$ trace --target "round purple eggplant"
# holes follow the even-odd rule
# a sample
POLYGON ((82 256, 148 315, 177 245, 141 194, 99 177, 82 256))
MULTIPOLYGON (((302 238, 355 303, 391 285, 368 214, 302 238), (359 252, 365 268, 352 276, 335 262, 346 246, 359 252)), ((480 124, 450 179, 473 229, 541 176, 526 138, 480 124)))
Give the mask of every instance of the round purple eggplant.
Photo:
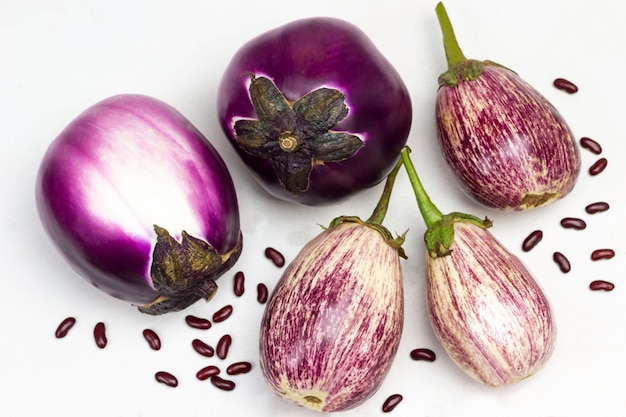
POLYGON ((140 311, 155 315, 183 309, 200 299, 210 299, 216 290, 215 280, 231 267, 238 259, 242 246, 237 197, 229 172, 221 157, 201 133, 174 108, 154 98, 140 95, 117 95, 104 100, 87 109, 68 125, 52 143, 44 156, 39 169, 36 187, 36 201, 41 220, 50 238, 73 267, 96 287, 113 296, 139 306, 140 311))
POLYGON ((442 3, 438 3, 436 10, 442 30, 449 69, 439 77, 439 88, 436 99, 436 123, 441 150, 451 171, 464 190, 477 201, 487 206, 507 211, 531 209, 545 205, 568 195, 575 185, 581 169, 580 153, 574 135, 563 117, 548 100, 513 71, 494 62, 466 59, 458 45, 451 25, 442 3))
MULTIPOLYGON (((328 228, 304 246, 298 255, 287 267, 268 300, 262 321, 260 337, 260 367, 267 383, 279 396, 300 406, 324 412, 342 411, 356 407, 372 396, 381 385, 397 352, 403 327, 404 307, 400 257, 404 256, 401 246, 404 237, 395 238, 380 224, 387 206, 383 204, 366 223, 355 217, 340 217, 334 220, 328 228)), ((400 164, 390 175, 387 185, 392 184, 400 164)))
POLYGON ((252 174, 270 194, 280 199, 307 205, 324 205, 338 202, 359 191, 376 185, 388 175, 408 137, 412 119, 412 106, 407 88, 396 70, 361 30, 350 23, 333 18, 310 18, 295 21, 262 34, 243 45, 236 53, 227 67, 219 86, 217 109, 220 122, 226 136, 252 174))
POLYGON ((442 214, 430 200, 423 187, 408 154, 408 149, 404 149, 401 155, 413 186, 420 211, 427 227, 424 237, 426 249, 426 279, 428 314, 434 333, 449 356, 460 369, 479 382, 491 386, 498 386, 518 382, 534 374, 545 365, 553 353, 556 341, 556 325, 551 306, 548 299, 531 273, 516 256, 509 251, 490 233, 491 221, 462 213, 442 214))

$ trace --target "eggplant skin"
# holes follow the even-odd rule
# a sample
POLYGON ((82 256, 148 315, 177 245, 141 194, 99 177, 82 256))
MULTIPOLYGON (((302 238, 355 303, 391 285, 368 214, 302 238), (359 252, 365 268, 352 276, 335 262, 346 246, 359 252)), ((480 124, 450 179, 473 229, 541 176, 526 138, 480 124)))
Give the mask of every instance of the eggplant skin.
POLYGON ((495 65, 486 65, 482 74, 476 79, 469 81, 461 81, 454 87, 441 86, 436 97, 436 120, 440 145, 446 162, 463 189, 479 202, 487 206, 507 211, 528 209, 542 206, 565 196, 574 188, 581 169, 580 153, 573 133, 561 115, 547 99, 512 71, 495 65))
POLYGON ((531 274, 518 258, 501 245, 489 231, 473 224, 458 222, 454 226, 454 243, 448 256, 434 258, 427 255, 427 301, 429 316, 434 332, 450 357, 460 368, 477 381, 490 386, 506 385, 519 381, 535 373, 547 362, 554 350, 556 339, 556 326, 549 301, 531 274))
POLYGON ((279 199, 312 206, 336 204, 359 192, 374 186, 386 178, 396 162, 400 151, 406 143, 411 127, 413 110, 410 94, 401 76, 388 60, 360 28, 344 20, 326 17, 313 17, 293 21, 263 33, 244 44, 234 55, 219 83, 217 95, 217 112, 219 121, 226 137, 254 177, 269 194, 279 199), (234 125, 238 119, 257 119, 248 91, 250 79, 247 73, 270 78, 287 99, 295 101, 312 91, 324 87, 336 89, 345 94, 348 115, 334 127, 334 131, 351 133, 361 138, 365 144, 356 154, 346 160, 315 165, 310 177, 308 191, 295 195, 289 192, 282 186, 269 160, 252 156, 238 145, 234 125))
POLYGON ((354 408, 373 395, 380 386, 390 367, 397 351, 402 333, 404 310, 402 277, 398 252, 387 244, 379 233, 370 227, 354 223, 344 223, 323 232, 307 244, 290 264, 277 284, 268 302, 262 321, 260 337, 260 367, 269 386, 281 397, 301 406, 324 412, 340 411, 354 408))

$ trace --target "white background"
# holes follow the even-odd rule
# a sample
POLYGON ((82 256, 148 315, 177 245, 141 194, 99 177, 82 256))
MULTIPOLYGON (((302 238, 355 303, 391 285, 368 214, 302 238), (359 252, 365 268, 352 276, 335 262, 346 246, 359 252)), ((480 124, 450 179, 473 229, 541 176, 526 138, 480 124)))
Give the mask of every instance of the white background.
POLYGON ((465 211, 494 218, 493 233, 529 265, 551 300, 558 320, 558 346, 549 364, 535 376, 512 386, 496 388, 483 387, 457 370, 437 343, 426 320, 424 306, 422 222, 405 174, 400 173, 386 223, 393 232, 409 231, 405 247, 410 259, 403 262, 406 299, 405 328, 397 358, 381 389, 366 403, 345 416, 379 416, 386 396, 399 392, 405 398, 390 415, 420 417, 557 417, 621 416, 626 405, 623 389, 626 378, 626 303, 624 198, 626 119, 624 2, 612 1, 541 1, 447 0, 445 4, 466 56, 479 59, 492 59, 517 71, 559 107, 577 136, 590 136, 600 142, 609 161, 606 171, 594 178, 586 170, 598 157, 582 149, 583 171, 573 194, 549 207, 523 213, 498 213, 476 205, 458 190, 442 163, 434 132, 433 109, 437 75, 446 69, 441 37, 434 10, 435 1, 329 1, 71 0, 0 0, 0 196, 0 248, 2 297, 0 303, 0 416, 58 416, 311 416, 316 414, 281 400, 267 389, 257 365, 257 336, 262 306, 255 301, 255 285, 264 281, 271 289, 281 272, 263 256, 264 247, 273 246, 284 253, 288 261, 333 218, 341 214, 368 217, 382 188, 376 187, 342 204, 329 207, 301 207, 272 199, 256 184, 223 136, 215 119, 216 87, 227 62, 241 44, 264 31, 297 18, 325 15, 345 18, 361 27, 399 71, 411 92, 415 116, 409 142, 415 164, 430 195, 442 211, 465 211), (199 302, 186 311, 158 318, 142 315, 129 306, 99 292, 77 276, 54 249, 42 230, 34 205, 35 172, 46 148, 61 130, 85 108, 106 97, 127 92, 147 94, 168 102, 193 122, 217 148, 229 166, 238 191, 245 248, 235 268, 220 280, 221 290, 210 304, 199 302), (236 377, 237 389, 225 393, 194 377, 197 369, 220 360, 202 358, 191 349, 190 341, 197 336, 213 344, 226 331, 234 336, 229 360, 250 360, 255 366, 250 374, 236 377), (184 325, 186 313, 207 317, 229 302, 235 307, 233 316, 204 333, 184 325), (107 324, 109 343, 104 350, 96 348, 91 331, 98 320, 107 324), (530 253, 520 251, 523 238, 538 227, 544 231, 544 240, 530 253), (429 347, 439 355, 434 363, 411 361, 408 352, 417 347, 429 347), (564 230, 558 222, 564 216, 580 216, 589 223, 585 231, 564 230), (71 314, 79 320, 65 339, 56 339, 53 332, 60 321, 71 314), (555 77, 566 77, 579 85, 580 92, 571 96, 551 86, 555 77), (247 291, 240 299, 232 294, 232 277, 237 269, 246 273, 247 291), (162 369, 177 375, 181 384, 174 389, 155 382, 152 375, 162 369), (140 334, 148 326, 162 337, 163 349, 151 351, 140 334), (558 249, 572 261, 572 272, 563 275, 552 261, 552 253, 558 249), (590 252, 603 246, 616 250, 615 259, 591 263, 590 252), (608 279, 616 284, 614 292, 591 292, 587 285, 594 279, 608 279), (608 201, 612 209, 589 217, 583 208, 593 201, 608 201))

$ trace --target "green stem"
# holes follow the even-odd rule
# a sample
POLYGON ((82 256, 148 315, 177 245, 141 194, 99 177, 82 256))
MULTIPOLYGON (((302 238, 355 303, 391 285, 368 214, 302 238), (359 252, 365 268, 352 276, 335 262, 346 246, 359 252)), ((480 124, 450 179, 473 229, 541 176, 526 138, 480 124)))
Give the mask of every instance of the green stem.
POLYGON ((435 9, 442 32, 444 46, 448 67, 451 68, 458 63, 466 60, 466 59, 457 41, 452 25, 442 2, 439 2, 435 9))
POLYGON ((430 227, 442 219, 443 216, 441 212, 434 204, 426 192, 421 182, 414 166, 409 156, 410 150, 407 146, 401 152, 401 159, 405 167, 416 197, 419 209, 427 227, 430 227))
POLYGON ((368 218, 367 223, 381 225, 385 217, 387 212, 392 191, 398 171, 403 164, 403 160, 399 159, 391 172, 387 177, 383 191, 378 203, 369 219, 368 218))

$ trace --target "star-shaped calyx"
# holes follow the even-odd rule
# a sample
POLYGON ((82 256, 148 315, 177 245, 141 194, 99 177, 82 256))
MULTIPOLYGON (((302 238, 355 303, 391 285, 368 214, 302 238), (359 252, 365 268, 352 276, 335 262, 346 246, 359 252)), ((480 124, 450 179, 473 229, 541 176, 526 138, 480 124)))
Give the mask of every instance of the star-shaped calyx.
POLYGON ((251 82, 249 91, 257 119, 242 119, 237 121, 234 126, 238 144, 247 152, 256 157, 270 160, 280 182, 286 190, 296 195, 308 190, 310 174, 315 165, 331 162, 343 161, 354 155, 365 143, 357 136, 344 132, 331 131, 348 113, 344 94, 335 89, 323 87, 310 92, 294 102, 288 101, 272 81, 265 77, 257 77, 250 74, 251 82))

